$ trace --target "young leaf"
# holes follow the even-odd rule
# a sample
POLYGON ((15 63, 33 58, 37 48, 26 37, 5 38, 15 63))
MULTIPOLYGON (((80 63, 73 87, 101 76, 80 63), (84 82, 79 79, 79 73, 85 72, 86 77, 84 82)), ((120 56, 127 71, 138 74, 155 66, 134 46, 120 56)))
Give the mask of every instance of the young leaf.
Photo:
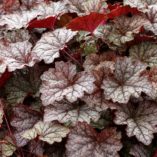
POLYGON ((78 122, 84 122, 84 121, 88 123, 89 124, 91 120, 95 122, 96 121, 98 120, 100 116, 99 112, 98 112, 93 108, 88 107, 86 104, 82 105, 77 104, 72 104, 68 102, 64 101, 59 103, 57 102, 53 103, 53 105, 50 105, 45 108, 44 117, 44 121, 46 122, 50 122, 56 120, 57 120, 62 123, 67 123, 69 122, 73 124, 71 125, 75 125, 78 122))
POLYGON ((152 141, 153 137, 153 133, 155 133, 157 132, 156 128, 157 122, 156 115, 157 117, 157 110, 156 103, 155 103, 151 101, 142 101, 136 107, 132 106, 135 105, 131 103, 120 105, 120 107, 115 114, 116 114, 116 116, 114 122, 119 125, 127 125, 127 129, 126 130, 127 134, 129 137, 134 136, 141 142, 146 145, 149 145, 152 141))
POLYGON ((92 12, 94 13, 90 13, 90 14, 85 16, 79 17, 76 18, 71 21, 70 22, 67 26, 67 28, 72 29, 74 31, 87 31, 93 33, 96 28, 107 19, 106 16, 106 15, 98 13, 92 12))
POLYGON ((50 144, 53 144, 55 142, 61 142, 62 140, 62 138, 66 137, 69 132, 69 129, 59 124, 52 123, 48 123, 40 121, 36 123, 33 128, 25 131, 22 135, 22 137, 23 137, 30 140, 31 139, 35 138, 38 134, 39 139, 46 142, 50 144))
POLYGON ((155 44, 151 42, 143 42, 139 44, 131 47, 129 51, 130 52, 130 56, 134 59, 141 60, 139 61, 144 62, 150 65, 150 66, 157 65, 157 44, 155 44))
POLYGON ((25 67, 26 66, 32 67, 36 62, 37 60, 37 58, 35 54, 31 52, 31 50, 32 44, 30 42, 26 41, 22 42, 18 42, 9 44, 9 46, 5 46, 1 49, 0 50, 2 60, 4 60, 4 64, 6 64, 8 68, 8 71, 15 71, 17 69, 21 69, 25 67))
POLYGON ((32 51, 33 52, 38 56, 41 61, 42 59, 46 62, 44 63, 51 63, 55 60, 54 59, 59 57, 59 51, 63 49, 66 47, 66 43, 70 41, 77 33, 70 30, 63 28, 59 28, 61 29, 57 29, 51 32, 45 33, 41 38, 36 44, 32 51))
POLYGON ((129 100, 130 96, 133 96, 137 98, 140 96, 141 92, 143 92, 152 97, 155 97, 155 95, 152 84, 148 81, 147 77, 143 76, 141 76, 141 72, 143 72, 146 68, 146 66, 137 61, 138 62, 133 62, 131 59, 127 58, 122 58, 124 59, 118 58, 115 64, 115 67, 114 78, 112 77, 106 78, 103 80, 102 89, 104 89, 104 94, 107 100, 111 99, 114 101, 112 102, 127 103, 129 100))
POLYGON ((119 157, 118 152, 122 147, 122 145, 120 141, 121 137, 121 134, 117 132, 116 131, 114 128, 109 128, 104 130, 100 133, 97 133, 91 126, 86 123, 78 123, 76 127, 70 132, 66 146, 66 153, 67 157, 90 157, 88 156, 95 157, 101 156, 108 157, 112 157, 116 156, 119 157))
POLYGON ((56 101, 61 101, 65 97, 69 102, 73 102, 80 98, 84 96, 84 92, 89 93, 89 94, 93 92, 95 86, 94 85, 95 78, 90 74, 84 71, 82 72, 77 73, 76 69, 76 65, 73 64, 69 62, 65 62, 61 61, 62 62, 56 62, 55 64, 55 68, 51 68, 41 76, 42 84, 40 89, 41 97, 43 104, 43 105, 47 106, 46 105, 52 104, 56 101))

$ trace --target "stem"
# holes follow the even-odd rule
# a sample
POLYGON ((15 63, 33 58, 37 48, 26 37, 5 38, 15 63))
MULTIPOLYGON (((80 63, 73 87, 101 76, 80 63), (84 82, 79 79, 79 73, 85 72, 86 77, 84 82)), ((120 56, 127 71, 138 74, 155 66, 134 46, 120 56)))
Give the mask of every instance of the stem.
POLYGON ((67 56, 77 64, 82 68, 84 67, 73 57, 65 50, 61 50, 66 53, 67 56))
POLYGON ((15 141, 14 142, 15 139, 10 127, 9 123, 6 116, 5 111, 4 113, 4 117, 7 127, 9 131, 10 136, 14 139, 13 142, 17 149, 18 153, 22 155, 22 157, 24 157, 23 152, 19 150, 19 146, 18 148, 15 141))

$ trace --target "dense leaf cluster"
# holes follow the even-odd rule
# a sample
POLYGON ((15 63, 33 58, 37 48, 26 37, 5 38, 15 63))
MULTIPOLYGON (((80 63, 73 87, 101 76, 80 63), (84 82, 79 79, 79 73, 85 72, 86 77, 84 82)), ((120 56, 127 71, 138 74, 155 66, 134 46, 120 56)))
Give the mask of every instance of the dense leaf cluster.
POLYGON ((125 0, 117 2, 104 0, 9 0, 3 0, 0 4, 0 157, 112 157, 156 157, 157 153, 157 62, 157 0, 125 0))

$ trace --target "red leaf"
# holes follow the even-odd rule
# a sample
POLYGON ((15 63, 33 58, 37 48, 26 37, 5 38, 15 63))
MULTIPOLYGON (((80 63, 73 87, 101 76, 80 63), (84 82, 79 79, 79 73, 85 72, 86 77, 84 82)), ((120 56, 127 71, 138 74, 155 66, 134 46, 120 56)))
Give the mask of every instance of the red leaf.
POLYGON ((154 36, 151 36, 143 34, 139 34, 137 35, 136 35, 134 40, 129 43, 128 42, 128 46, 130 46, 143 42, 150 41, 151 42, 155 42, 156 40, 154 36))
POLYGON ((111 9, 111 11, 108 15, 108 18, 112 19, 116 17, 118 17, 122 15, 125 15, 129 13, 134 14, 139 14, 140 13, 136 8, 132 8, 128 6, 121 6, 117 4, 117 5, 110 6, 109 9, 111 9))
POLYGON ((43 19, 39 20, 37 19, 33 20, 30 22, 29 23, 28 28, 32 29, 33 28, 47 28, 52 29, 54 26, 56 19, 56 17, 50 17, 43 19))
POLYGON ((4 86, 8 79, 11 77, 12 73, 7 71, 5 73, 4 72, 0 78, 0 88, 4 86))
POLYGON ((106 15, 98 13, 92 12, 94 13, 91 13, 88 15, 80 17, 78 17, 72 20, 67 26, 67 28, 72 29, 74 31, 82 30, 83 31, 87 31, 93 33, 93 32, 98 26, 100 24, 105 21, 106 21, 107 18, 106 15))

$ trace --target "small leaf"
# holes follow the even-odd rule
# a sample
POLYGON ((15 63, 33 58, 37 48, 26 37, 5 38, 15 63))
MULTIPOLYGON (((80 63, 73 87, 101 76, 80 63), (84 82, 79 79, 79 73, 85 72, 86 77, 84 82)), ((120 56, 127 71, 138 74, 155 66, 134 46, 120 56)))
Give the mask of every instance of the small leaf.
POLYGON ((33 128, 25 131, 22 135, 22 137, 23 137, 30 140, 30 139, 34 139, 38 134, 39 139, 43 141, 50 143, 48 144, 53 144, 55 142, 61 142, 62 140, 62 138, 66 137, 69 132, 69 129, 59 124, 52 123, 48 123, 40 121, 36 123, 33 128))

